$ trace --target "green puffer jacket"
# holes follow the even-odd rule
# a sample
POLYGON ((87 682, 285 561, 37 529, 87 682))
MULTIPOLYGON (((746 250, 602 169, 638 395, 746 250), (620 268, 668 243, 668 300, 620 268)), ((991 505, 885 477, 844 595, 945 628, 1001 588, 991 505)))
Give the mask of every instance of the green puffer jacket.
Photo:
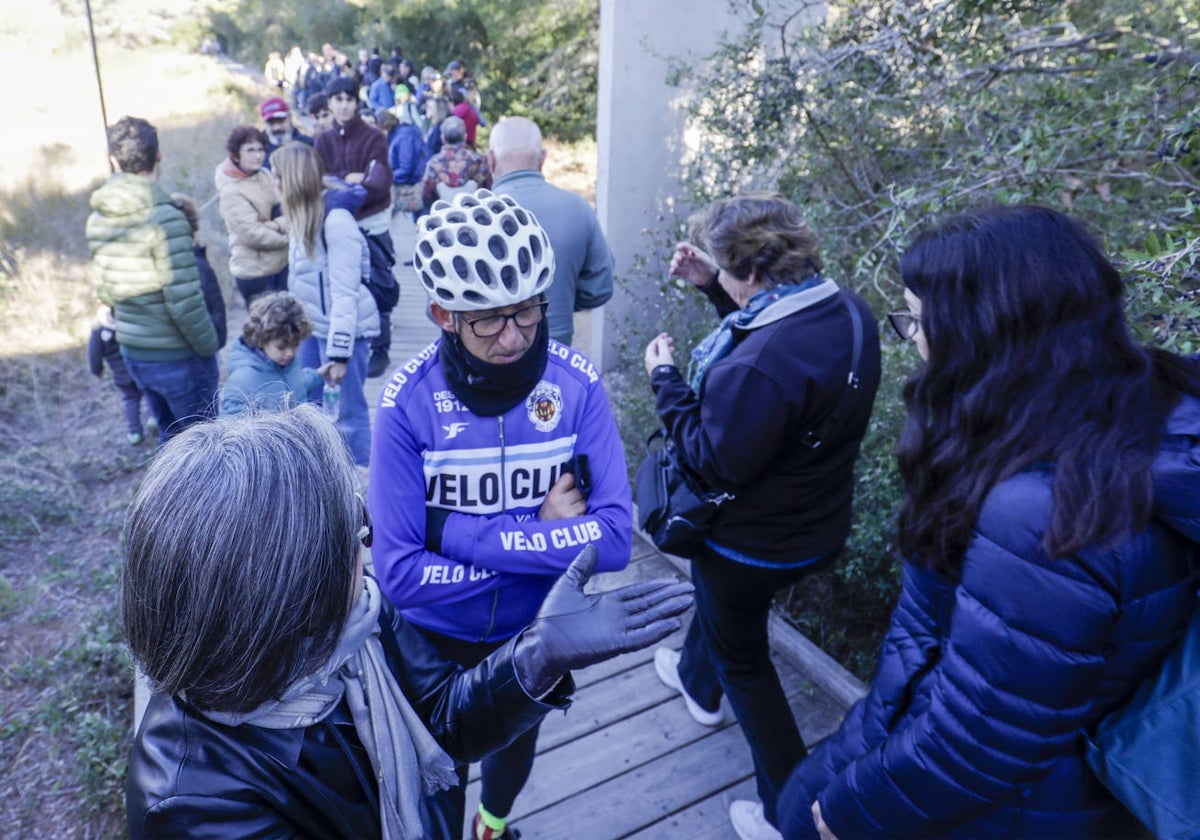
POLYGON ((86 234, 92 259, 94 288, 102 302, 114 308, 118 341, 124 353, 133 358, 154 361, 176 361, 195 355, 208 358, 218 351, 218 341, 202 292, 192 248, 193 237, 189 222, 157 184, 142 175, 117 173, 92 194, 90 202, 93 210, 86 223, 86 234))

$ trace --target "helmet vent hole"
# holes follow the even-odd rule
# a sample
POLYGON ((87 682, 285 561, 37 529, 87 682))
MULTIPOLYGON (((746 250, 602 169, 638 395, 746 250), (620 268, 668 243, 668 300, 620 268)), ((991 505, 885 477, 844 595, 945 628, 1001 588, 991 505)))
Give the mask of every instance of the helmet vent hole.
POLYGON ((459 279, 465 281, 469 281, 470 277, 469 267, 465 259, 460 255, 455 255, 452 261, 452 266, 459 279))
POLYGON ((426 217, 426 228, 429 230, 434 230, 442 225, 442 219, 436 216, 428 215, 426 217))
POLYGON ((540 273, 536 286, 538 288, 544 289, 550 283, 550 271, 548 267, 544 267, 540 273))
POLYGON ((529 246, 535 261, 540 261, 542 257, 542 244, 539 236, 534 235, 530 237, 529 246))
POLYGON ((488 241, 488 249, 494 259, 501 260, 507 258, 508 252, 507 242, 500 235, 492 235, 488 241))
POLYGON ((452 302, 454 301, 455 297, 453 293, 443 288, 437 287, 434 290, 438 297, 445 301, 452 302))
POLYGON ((445 265, 439 260, 435 260, 430 263, 430 273, 439 278, 444 278, 446 275, 445 265))
POLYGON ((515 235, 519 229, 516 221, 512 217, 511 215, 505 215, 501 220, 501 227, 505 234, 511 237, 515 235))
POLYGON ((506 265, 502 267, 500 274, 501 281, 505 289, 510 292, 516 292, 519 279, 516 270, 510 265, 506 265))
POLYGON ((438 245, 444 248, 450 248, 454 243, 454 239, 453 232, 446 228, 442 228, 437 231, 435 237, 438 245))
POLYGON ((478 200, 473 196, 468 194, 464 194, 461 199, 460 204, 463 207, 474 207, 478 206, 478 200))
POLYGON ((473 220, 479 225, 490 226, 492 223, 492 216, 485 208, 479 207, 473 211, 472 216, 473 220))
POLYGON ((476 233, 472 228, 467 227, 463 227, 458 230, 457 235, 458 242, 462 245, 473 248, 478 245, 478 237, 476 233))
POLYGON ((421 273, 420 277, 423 284, 428 290, 433 291, 435 290, 435 285, 432 279, 427 275, 429 274, 421 273))
POLYGON ((497 279, 491 265, 485 260, 476 260, 475 267, 476 274, 483 285, 490 289, 494 289, 497 284, 497 279))
POLYGON ((460 211, 453 211, 445 215, 445 219, 447 223, 461 224, 466 222, 467 220, 466 214, 460 211))
POLYGON ((489 206, 489 208, 493 213, 498 214, 503 213, 506 209, 506 204, 500 201, 493 201, 489 206))
POLYGON ((419 243, 418 250, 420 255, 426 258, 431 258, 433 255, 433 248, 428 240, 423 240, 419 243))
POLYGON ((467 290, 463 292, 462 296, 465 301, 478 305, 487 306, 490 302, 486 296, 474 290, 467 290))
POLYGON ((532 262, 529 250, 523 247, 518 249, 517 256, 519 272, 523 276, 527 276, 532 266, 532 262))
POLYGON ((528 216, 523 209, 518 207, 513 210, 514 214, 519 222, 523 226, 529 224, 529 220, 528 216))

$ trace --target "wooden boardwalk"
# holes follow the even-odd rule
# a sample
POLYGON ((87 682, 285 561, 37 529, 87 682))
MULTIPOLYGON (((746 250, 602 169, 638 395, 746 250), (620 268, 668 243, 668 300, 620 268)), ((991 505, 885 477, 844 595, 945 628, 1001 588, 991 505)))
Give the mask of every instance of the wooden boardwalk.
MULTIPOLYGON (((756 797, 749 749, 727 709, 728 724, 712 730, 692 720, 680 698, 657 679, 650 650, 629 654, 575 674, 578 693, 566 714, 552 713, 542 725, 535 765, 528 783, 516 801, 510 823, 528 840, 607 840, 611 838, 736 838, 726 813, 732 799, 756 797)), ((412 254, 414 227, 405 214, 392 219, 402 297, 393 317, 392 364, 396 368, 438 336, 437 328, 426 318, 426 295, 411 269, 400 265, 412 254)), ((775 655, 777 667, 806 741, 811 744, 834 731, 846 709, 842 701, 812 682, 787 657, 775 655)), ((679 574, 676 566, 640 537, 635 537, 631 565, 622 572, 597 576, 592 585, 604 589, 643 578, 679 574)), ((478 766, 474 766, 467 794, 468 814, 473 816, 479 797, 478 766)), ((374 407, 386 376, 367 382, 368 402, 374 407)), ((676 648, 682 643, 682 630, 666 643, 676 648)))

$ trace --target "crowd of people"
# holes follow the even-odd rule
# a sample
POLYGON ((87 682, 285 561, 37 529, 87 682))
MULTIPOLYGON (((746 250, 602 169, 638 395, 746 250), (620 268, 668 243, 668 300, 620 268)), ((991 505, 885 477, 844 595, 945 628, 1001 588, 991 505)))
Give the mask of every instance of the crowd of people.
MULTIPOLYGON (((267 63, 278 94, 261 104, 264 127, 234 127, 216 174, 231 245, 230 268, 250 315, 229 353, 227 382, 216 400, 225 307, 210 296, 191 203, 156 186, 157 134, 145 120, 123 117, 108 135, 118 172, 94 194, 87 229, 103 311, 92 364, 108 363, 124 399, 132 443, 146 394, 163 444, 132 508, 125 533, 124 622, 134 660, 157 689, 133 747, 127 796, 130 836, 265 835, 512 838, 508 817, 531 771, 541 717, 570 702, 570 670, 664 640, 693 601, 691 585, 659 581, 585 595, 587 577, 628 564, 633 530, 631 491, 619 433, 599 371, 571 345, 573 312, 603 304, 612 293, 612 257, 590 205, 544 180, 542 135, 533 121, 509 116, 492 127, 485 152, 474 148, 479 98, 460 63, 418 77, 402 58, 293 51, 267 63), (418 234, 410 261, 441 337, 396 370, 386 356, 397 258, 388 232, 394 212, 413 212, 418 234), (363 385, 381 352, 389 371, 372 428, 363 385), (466 761, 481 760, 480 807, 465 815, 466 761), (292 107, 329 122, 310 139, 291 124, 292 107), (331 386, 341 390, 333 423, 314 408, 331 386), (309 86, 331 61, 337 73, 309 86)), ((870 689, 834 734, 809 753, 770 658, 766 619, 775 593, 835 563, 851 529, 855 461, 871 419, 882 366, 877 318, 863 299, 825 274, 818 236, 797 206, 774 192, 751 192, 721 200, 694 216, 667 269, 709 299, 720 321, 681 366, 669 331, 648 342, 643 359, 656 411, 685 468, 726 498, 690 557, 695 610, 680 650, 656 649, 654 670, 700 725, 721 726, 730 707, 753 756, 757 800, 733 801, 728 815, 739 837, 1132 836, 1137 825, 1084 765, 1082 733, 1119 705, 1171 650, 1195 606, 1200 526, 1200 363, 1137 343, 1125 323, 1120 276, 1082 223, 1042 206, 993 206, 955 215, 917 237, 899 260, 906 305, 886 320, 923 360, 903 391, 909 417, 900 441, 902 590, 870 689)))

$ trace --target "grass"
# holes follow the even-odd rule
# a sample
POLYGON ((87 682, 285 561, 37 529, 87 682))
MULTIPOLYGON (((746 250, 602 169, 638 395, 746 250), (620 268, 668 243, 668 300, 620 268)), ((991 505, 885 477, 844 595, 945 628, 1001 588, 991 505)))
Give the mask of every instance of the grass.
MULTIPOLYGON (((0 450, 0 798, 0 826, 5 837, 115 837, 125 835, 123 791, 132 721, 132 670, 121 639, 118 602, 121 524, 153 448, 127 445, 119 397, 108 376, 96 380, 87 369, 85 347, 96 305, 92 294, 83 229, 90 194, 108 175, 102 126, 82 21, 32 0, 14 0, 0 26, 0 66, 12 79, 36 66, 44 90, 73 91, 71 96, 40 98, 18 118, 23 129, 0 135, 0 300, 0 424, 6 439, 0 450)), ((100 44, 110 121, 126 113, 145 117, 158 126, 163 159, 159 182, 169 192, 183 190, 202 204, 214 195, 212 172, 224 153, 224 138, 236 123, 256 121, 252 105, 262 92, 255 82, 207 59, 158 48, 126 49, 100 44)), ((226 271, 225 237, 214 202, 202 215, 202 232, 231 306, 238 303, 226 271)))

